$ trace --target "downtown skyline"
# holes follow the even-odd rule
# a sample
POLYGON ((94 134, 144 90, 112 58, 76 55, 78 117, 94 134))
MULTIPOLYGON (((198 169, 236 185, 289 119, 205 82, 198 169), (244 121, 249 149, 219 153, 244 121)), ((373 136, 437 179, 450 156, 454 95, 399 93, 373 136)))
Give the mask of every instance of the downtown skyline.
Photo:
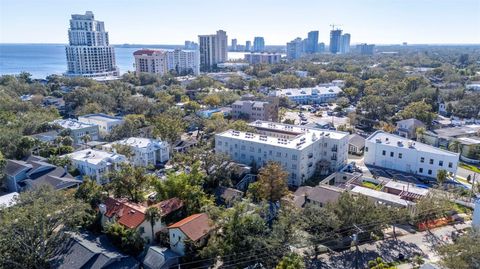
POLYGON ((410 0, 402 1, 395 0, 383 1, 370 0, 358 2, 350 0, 340 3, 300 1, 293 2, 265 0, 250 6, 246 1, 244 5, 238 5, 224 12, 211 12, 222 8, 221 1, 215 0, 197 3, 193 0, 180 0, 181 4, 139 1, 134 5, 126 1, 94 1, 70 2, 54 0, 36 1, 26 0, 20 1, 2 0, 0 6, 0 43, 67 43, 68 39, 65 32, 66 22, 71 13, 83 13, 89 9, 103 19, 110 32, 111 44, 165 44, 180 45, 186 40, 197 40, 199 35, 206 34, 221 29, 226 31, 230 38, 236 38, 239 44, 244 44, 248 40, 253 41, 255 36, 264 36, 266 45, 283 45, 287 42, 312 30, 319 30, 319 42, 328 42, 332 22, 352 34, 351 44, 365 43, 386 44, 400 44, 405 41, 411 44, 480 44, 480 29, 478 19, 480 12, 480 0, 466 0, 454 1, 450 0, 438 1, 427 0, 417 1, 410 0), (13 16, 18 9, 23 11, 23 16, 13 16), (158 10, 164 11, 161 16, 155 15, 158 10), (262 12, 267 9, 273 12, 262 12))

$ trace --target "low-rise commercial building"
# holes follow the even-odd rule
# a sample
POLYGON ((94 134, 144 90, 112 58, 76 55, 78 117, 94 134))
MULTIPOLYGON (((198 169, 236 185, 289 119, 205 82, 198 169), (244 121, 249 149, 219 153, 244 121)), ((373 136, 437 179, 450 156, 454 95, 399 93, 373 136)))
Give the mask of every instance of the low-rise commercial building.
POLYGON ((295 125, 282 124, 263 121, 256 121, 248 124, 255 129, 255 133, 228 130, 215 136, 215 152, 229 155, 234 161, 248 165, 255 164, 261 167, 269 161, 274 161, 280 163, 289 174, 288 184, 294 186, 298 186, 313 176, 315 172, 326 173, 336 171, 346 165, 348 153, 348 133, 318 129, 295 125))
POLYGON ((243 119, 252 121, 256 120, 271 121, 275 122, 278 121, 278 113, 279 105, 278 98, 271 98, 267 101, 240 100, 235 101, 232 105, 232 117, 235 119, 243 119))
POLYGON ((292 101, 298 104, 315 104, 331 102, 335 100, 340 92, 342 92, 341 88, 337 86, 327 85, 319 85, 319 86, 307 88, 296 88, 284 89, 278 90, 273 92, 272 95, 278 97, 287 97, 292 101))
POLYGON ((91 149, 86 149, 67 154, 62 156, 65 157, 70 158, 73 166, 83 175, 88 176, 95 180, 100 184, 104 184, 108 183, 108 178, 105 176, 110 172, 120 169, 120 164, 127 162, 127 158, 124 155, 97 150, 91 149))
POLYGON ((169 159, 169 155, 170 147, 168 143, 164 141, 153 139, 137 137, 132 137, 117 141, 104 145, 103 144, 103 149, 110 152, 115 152, 115 146, 125 146, 129 148, 132 154, 130 158, 130 162, 135 165, 139 166, 158 165, 156 164, 167 162, 169 159))
POLYGON ((90 137, 90 140, 94 141, 99 139, 99 126, 95 124, 81 122, 75 119, 60 119, 52 122, 52 124, 59 126, 61 129, 65 129, 70 131, 69 137, 71 136, 75 145, 79 145, 83 143, 82 138, 87 135, 90 137))
POLYGON ((106 114, 101 113, 98 113, 94 114, 89 114, 81 116, 78 117, 78 121, 82 123, 93 124, 98 125, 100 134, 102 136, 104 136, 110 133, 113 129, 115 127, 124 123, 124 121, 122 117, 111 116, 106 114))
POLYGON ((417 142, 398 136, 381 131, 377 131, 366 139, 365 148, 365 156, 364 160, 365 164, 419 175, 429 177, 436 178, 437 174, 439 170, 445 170, 453 174, 456 174, 459 158, 459 154, 437 148, 432 146, 417 142))

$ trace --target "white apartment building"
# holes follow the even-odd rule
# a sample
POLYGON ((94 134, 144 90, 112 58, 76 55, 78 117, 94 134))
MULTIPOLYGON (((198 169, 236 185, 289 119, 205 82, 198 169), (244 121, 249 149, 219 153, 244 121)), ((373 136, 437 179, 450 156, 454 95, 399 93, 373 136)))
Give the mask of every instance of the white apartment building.
POLYGON ((253 53, 248 53, 244 55, 244 60, 251 64, 273 64, 280 63, 281 59, 281 54, 279 53, 275 53, 255 52, 251 52, 253 53))
POLYGON ((110 143, 103 146, 103 149, 110 152, 115 152, 114 147, 115 145, 119 145, 128 146, 134 155, 130 158, 130 162, 138 166, 142 166, 155 165, 159 163, 163 163, 169 160, 169 154, 170 148, 167 142, 154 139, 135 137, 131 137, 126 139, 121 140, 110 143))
POLYGON ((104 136, 110 133, 114 127, 115 127, 124 123, 124 121, 122 117, 111 116, 106 114, 98 113, 96 114, 89 114, 81 116, 78 117, 78 121, 82 123, 94 124, 99 126, 100 136, 104 136))
POLYGON ((75 119, 59 119, 52 122, 52 124, 57 125, 62 129, 66 129, 70 131, 70 135, 72 138, 75 145, 83 144, 82 138, 87 135, 89 135, 92 141, 99 140, 99 127, 97 124, 81 122, 75 119))
POLYGON ((108 183, 108 179, 106 176, 110 171, 118 170, 121 163, 127 162, 127 158, 123 155, 114 153, 91 149, 86 149, 84 150, 78 151, 68 154, 62 156, 65 157, 70 158, 74 167, 79 170, 82 175, 91 177, 91 178, 96 180, 100 184, 104 184, 108 183))
POLYGON ((273 92, 272 95, 278 97, 287 97, 292 101, 299 104, 314 104, 330 102, 334 101, 342 90, 340 87, 329 84, 319 85, 315 87, 305 88, 299 88, 281 89, 273 92))
POLYGON ((217 65, 215 64, 226 62, 228 59, 228 37, 225 31, 221 30, 217 30, 216 34, 210 35, 199 35, 199 42, 200 64, 200 71, 210 71, 217 65))
POLYGON ((104 22, 100 21, 94 19, 94 15, 91 11, 87 11, 84 15, 78 14, 72 14, 70 22, 70 27, 68 31, 69 40, 69 44, 66 48, 67 65, 68 69, 66 75, 69 76, 79 76, 95 78, 100 77, 104 77, 119 76, 119 71, 116 65, 114 48, 109 45, 109 39, 108 32, 105 31, 104 22))
POLYGON ((318 169, 324 173, 337 171, 347 164, 348 148, 348 133, 313 128, 295 125, 291 125, 262 121, 256 121, 248 124, 256 129, 255 133, 243 132, 232 130, 226 131, 215 136, 215 152, 229 155, 234 161, 248 165, 255 164, 261 166, 265 165, 269 161, 274 161, 280 163, 289 174, 288 184, 294 186, 298 186, 313 176, 315 171, 318 169))
POLYGON ((428 145, 388 133, 381 131, 377 131, 365 140, 365 156, 364 160, 365 164, 419 175, 427 177, 436 178, 438 171, 442 169, 455 175, 457 170, 459 154, 444 150, 428 145))
POLYGON ((134 52, 136 73, 137 75, 143 72, 148 73, 153 73, 163 75, 174 69, 179 74, 187 75, 188 74, 198 75, 200 72, 200 63, 199 52, 196 50, 182 50, 178 49, 172 50, 160 50, 142 49, 134 52))

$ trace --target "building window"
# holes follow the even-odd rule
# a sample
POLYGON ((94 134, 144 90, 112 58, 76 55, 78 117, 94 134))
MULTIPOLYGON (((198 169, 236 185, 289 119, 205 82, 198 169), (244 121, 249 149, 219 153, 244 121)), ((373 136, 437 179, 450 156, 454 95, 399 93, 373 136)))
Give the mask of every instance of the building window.
POLYGON ((390 157, 394 157, 394 152, 390 152, 390 157))
POLYGON ((453 167, 453 163, 451 162, 449 162, 448 167, 451 168, 453 167))
POLYGON ((276 155, 276 157, 281 157, 281 152, 277 152, 276 155))
POLYGON ((443 161, 439 161, 439 166, 443 166, 443 161))
POLYGON ((250 147, 250 152, 254 152, 254 147, 250 147))
POLYGON ((293 154, 292 155, 292 160, 297 160, 297 155, 293 154))
POLYGON ((421 157, 420 162, 423 163, 424 163, 425 159, 424 157, 421 157))
POLYGON ((399 153, 398 156, 399 159, 402 159, 402 153, 399 153))
POLYGON ((241 148, 241 150, 245 150, 245 145, 242 145, 241 148))
POLYGON ((384 149, 382 152, 383 157, 384 156, 386 155, 386 151, 384 149))
POLYGON ((423 173, 423 168, 419 168, 419 173, 423 173))
POLYGON ((432 160, 431 158, 429 161, 429 164, 433 164, 434 162, 433 158, 432 160))
POLYGON ((428 171, 429 176, 430 175, 432 174, 432 170, 430 168, 428 171))
POLYGON ((222 145, 222 141, 218 141, 217 143, 220 147, 222 145))
POLYGON ((365 147, 365 152, 368 152, 368 147, 365 147))
POLYGON ((292 169, 297 169, 297 165, 296 164, 292 164, 291 168, 292 166, 292 169))

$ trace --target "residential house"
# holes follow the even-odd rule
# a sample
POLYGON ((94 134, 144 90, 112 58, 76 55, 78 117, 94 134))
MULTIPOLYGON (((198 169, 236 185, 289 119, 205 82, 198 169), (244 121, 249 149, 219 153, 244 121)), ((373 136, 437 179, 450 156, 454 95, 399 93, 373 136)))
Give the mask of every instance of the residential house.
POLYGON ((104 226, 108 223, 116 222, 124 226, 129 229, 134 229, 138 231, 144 239, 150 242, 153 242, 155 235, 167 225, 167 221, 179 210, 183 207, 183 202, 177 198, 172 198, 156 204, 149 205, 146 203, 133 203, 124 198, 118 198, 108 197, 103 204, 99 205, 99 208, 102 215, 102 225, 104 226), (155 207, 159 209, 160 215, 160 219, 154 224, 153 231, 150 222, 147 218, 146 213, 148 207, 155 207))
POLYGON ((111 116, 106 114, 101 113, 98 113, 94 114, 89 114, 81 116, 78 117, 78 121, 84 123, 90 124, 94 124, 99 126, 99 131, 101 136, 104 137, 109 134, 110 134, 113 129, 114 128, 124 123, 124 121, 122 117, 111 116))
POLYGON ((70 159, 74 167, 79 170, 82 175, 91 177, 97 181, 97 183, 102 184, 108 183, 107 174, 111 172, 120 168, 120 164, 127 162, 127 158, 123 155, 99 150, 91 149, 85 149, 61 156, 66 157, 70 159))
POLYGON ((87 135, 89 136, 92 141, 99 140, 99 129, 98 125, 94 124, 81 122, 75 119, 57 119, 51 123, 63 129, 69 130, 71 136, 73 140, 75 145, 83 144, 82 138, 87 135))
POLYGON ((426 128, 426 125, 421 121, 414 118, 410 118, 410 119, 401 120, 396 123, 396 132, 399 136, 404 137, 410 139, 416 139, 417 135, 416 134, 416 130, 419 128, 426 128))
POLYGON ((173 267, 179 263, 180 255, 174 252, 168 248, 155 246, 150 246, 147 251, 142 263, 144 269, 169 269, 173 267))
POLYGON ((236 100, 232 105, 232 117, 235 119, 245 119, 251 121, 259 120, 276 122, 278 119, 278 108, 279 110, 278 98, 269 98, 269 101, 236 100))
POLYGON ((351 134, 349 137, 349 143, 348 152, 351 154, 359 155, 363 155, 363 153, 365 145, 365 138, 362 137, 362 136, 355 134, 351 134))
POLYGON ((170 249, 175 252, 182 256, 186 255, 185 254, 185 246, 186 239, 201 244, 205 243, 205 240, 210 231, 213 229, 211 222, 207 214, 203 213, 198 213, 190 216, 178 222, 173 224, 168 227, 170 244, 170 249))
POLYGON ((329 203, 333 203, 337 201, 343 191, 342 189, 336 187, 323 184, 318 184, 320 185, 314 187, 308 186, 303 186, 297 189, 293 195, 293 202, 295 206, 299 207, 303 207, 307 205, 307 204, 311 204, 322 207, 329 203))
POLYGON ((229 207, 234 206, 232 205, 236 202, 241 201, 244 194, 242 191, 232 188, 220 186, 215 190, 215 195, 216 203, 219 205, 223 205, 229 207))
POLYGON ((140 267, 140 263, 132 257, 121 253, 113 246, 105 235, 97 236, 86 233, 81 234, 73 234, 65 244, 65 247, 61 249, 60 253, 50 262, 52 268, 59 269, 82 269, 86 268, 107 269, 117 268, 128 269, 137 269, 140 267))
POLYGON ((81 181, 72 177, 64 167, 58 167, 49 163, 47 163, 45 158, 37 156, 30 156, 25 161, 19 160, 7 160, 5 171, 7 189, 12 192, 17 192, 43 185, 49 185, 58 190, 76 187, 81 184, 81 181))
POLYGON ((132 151, 132 156, 129 158, 131 163, 135 165, 140 166, 156 165, 160 163, 166 163, 169 159, 170 146, 167 142, 155 139, 136 137, 128 138, 110 143, 103 146, 103 149, 110 152, 115 152, 115 145, 126 146, 132 151))

